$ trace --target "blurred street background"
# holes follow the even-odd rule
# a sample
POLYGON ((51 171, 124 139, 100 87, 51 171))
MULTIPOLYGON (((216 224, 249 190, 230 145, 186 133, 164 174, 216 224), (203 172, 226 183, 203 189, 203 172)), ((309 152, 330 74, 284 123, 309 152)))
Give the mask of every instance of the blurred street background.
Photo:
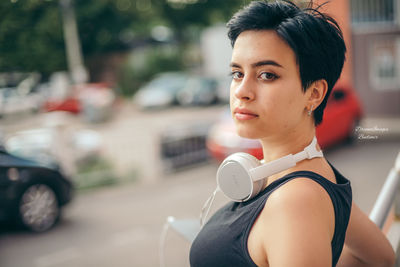
MULTIPOLYGON (((230 77, 228 77, 231 49, 224 26, 235 11, 250 0, 103 0, 99 1, 59 0, 5 0, 0 3, 0 148, 0 198, 0 266, 8 267, 85 266, 159 266, 159 243, 163 227, 169 215, 179 219, 198 218, 203 204, 216 187, 215 176, 219 163, 232 152, 244 151, 261 159, 263 155, 258 141, 240 138, 236 134, 228 110, 230 77), (39 231, 32 222, 21 220, 21 202, 31 185, 46 184, 55 194, 59 204, 61 197, 54 184, 37 177, 37 166, 45 166, 73 185, 71 202, 55 210, 60 218, 39 231), (13 164, 10 158, 28 159, 36 162, 36 167, 13 164)), ((324 121, 317 129, 317 137, 327 159, 352 182, 355 201, 368 215, 400 149, 400 4, 395 0, 334 0, 322 8, 337 19, 342 29, 348 49, 347 59, 341 78, 333 90, 324 115, 324 121)), ((166 266, 188 266, 189 243, 171 228, 167 233, 163 248, 166 266)), ((221 194, 217 196, 212 212, 227 201, 221 194)), ((45 212, 49 203, 44 203, 41 208, 33 207, 32 213, 45 212)), ((304 5, 307 1, 294 1, 304 5)))

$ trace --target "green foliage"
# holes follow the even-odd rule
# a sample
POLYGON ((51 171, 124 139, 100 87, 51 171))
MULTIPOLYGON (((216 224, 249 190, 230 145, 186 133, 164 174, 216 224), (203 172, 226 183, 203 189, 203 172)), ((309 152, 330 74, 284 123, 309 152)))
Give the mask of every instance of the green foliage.
MULTIPOLYGON (((190 42, 193 36, 186 33, 193 27, 199 29, 216 22, 225 22, 239 6, 249 1, 244 0, 115 0, 74 0, 78 28, 83 54, 85 58, 98 54, 130 49, 134 46, 145 43, 149 40, 154 26, 163 25, 171 28, 180 49, 190 42)), ((15 71, 38 71, 44 74, 49 74, 54 71, 67 69, 61 12, 58 0, 1 0, 0 5, 0 72, 15 71)), ((163 53, 160 53, 161 59, 149 58, 162 66, 180 65, 179 60, 173 63, 170 57, 165 58, 163 53)), ((150 61, 149 66, 153 66, 158 64, 150 61)), ((145 75, 150 75, 151 71, 144 71, 145 75)))
POLYGON ((60 16, 57 3, 52 1, 12 1, 6 0, 0 2, 0 71, 39 71, 43 73, 49 73, 58 70, 66 69, 66 62, 64 52, 64 44, 60 16))
POLYGON ((74 183, 75 187, 79 190, 83 190, 90 189, 98 187, 111 185, 118 182, 118 178, 114 173, 112 165, 106 159, 102 158, 95 158, 82 164, 78 166, 78 172, 74 178, 74 183))

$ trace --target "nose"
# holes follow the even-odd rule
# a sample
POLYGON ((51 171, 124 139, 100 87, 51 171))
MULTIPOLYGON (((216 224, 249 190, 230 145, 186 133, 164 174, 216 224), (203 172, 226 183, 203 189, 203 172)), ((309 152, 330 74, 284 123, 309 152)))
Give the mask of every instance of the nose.
POLYGON ((233 91, 235 97, 240 100, 246 101, 250 101, 254 99, 255 98, 255 94, 253 88, 254 84, 252 84, 249 80, 245 78, 239 82, 232 81, 232 84, 231 84, 233 91))

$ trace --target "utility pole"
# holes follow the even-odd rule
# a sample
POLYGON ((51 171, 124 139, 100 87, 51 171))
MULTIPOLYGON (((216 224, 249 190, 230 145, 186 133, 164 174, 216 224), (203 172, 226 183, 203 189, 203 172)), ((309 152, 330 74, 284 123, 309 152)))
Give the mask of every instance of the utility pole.
POLYGON ((68 67, 73 83, 76 84, 86 83, 88 80, 88 74, 83 64, 82 55, 78 33, 77 28, 76 19, 73 4, 73 0, 59 0, 60 7, 62 15, 63 30, 64 34, 64 38, 66 49, 68 67))

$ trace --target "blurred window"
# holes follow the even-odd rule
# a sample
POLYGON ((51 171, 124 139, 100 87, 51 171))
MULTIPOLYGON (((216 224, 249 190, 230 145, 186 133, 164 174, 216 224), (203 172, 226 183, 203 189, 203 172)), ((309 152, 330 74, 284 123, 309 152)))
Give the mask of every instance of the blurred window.
POLYGON ((384 38, 379 36, 372 39, 369 43, 369 77, 370 83, 374 89, 379 91, 388 90, 399 90, 400 78, 400 37, 395 36, 391 36, 384 38))
POLYGON ((396 1, 398 0, 350 0, 351 8, 351 16, 353 25, 356 25, 368 23, 383 23, 396 24, 396 8, 397 10, 396 1))

